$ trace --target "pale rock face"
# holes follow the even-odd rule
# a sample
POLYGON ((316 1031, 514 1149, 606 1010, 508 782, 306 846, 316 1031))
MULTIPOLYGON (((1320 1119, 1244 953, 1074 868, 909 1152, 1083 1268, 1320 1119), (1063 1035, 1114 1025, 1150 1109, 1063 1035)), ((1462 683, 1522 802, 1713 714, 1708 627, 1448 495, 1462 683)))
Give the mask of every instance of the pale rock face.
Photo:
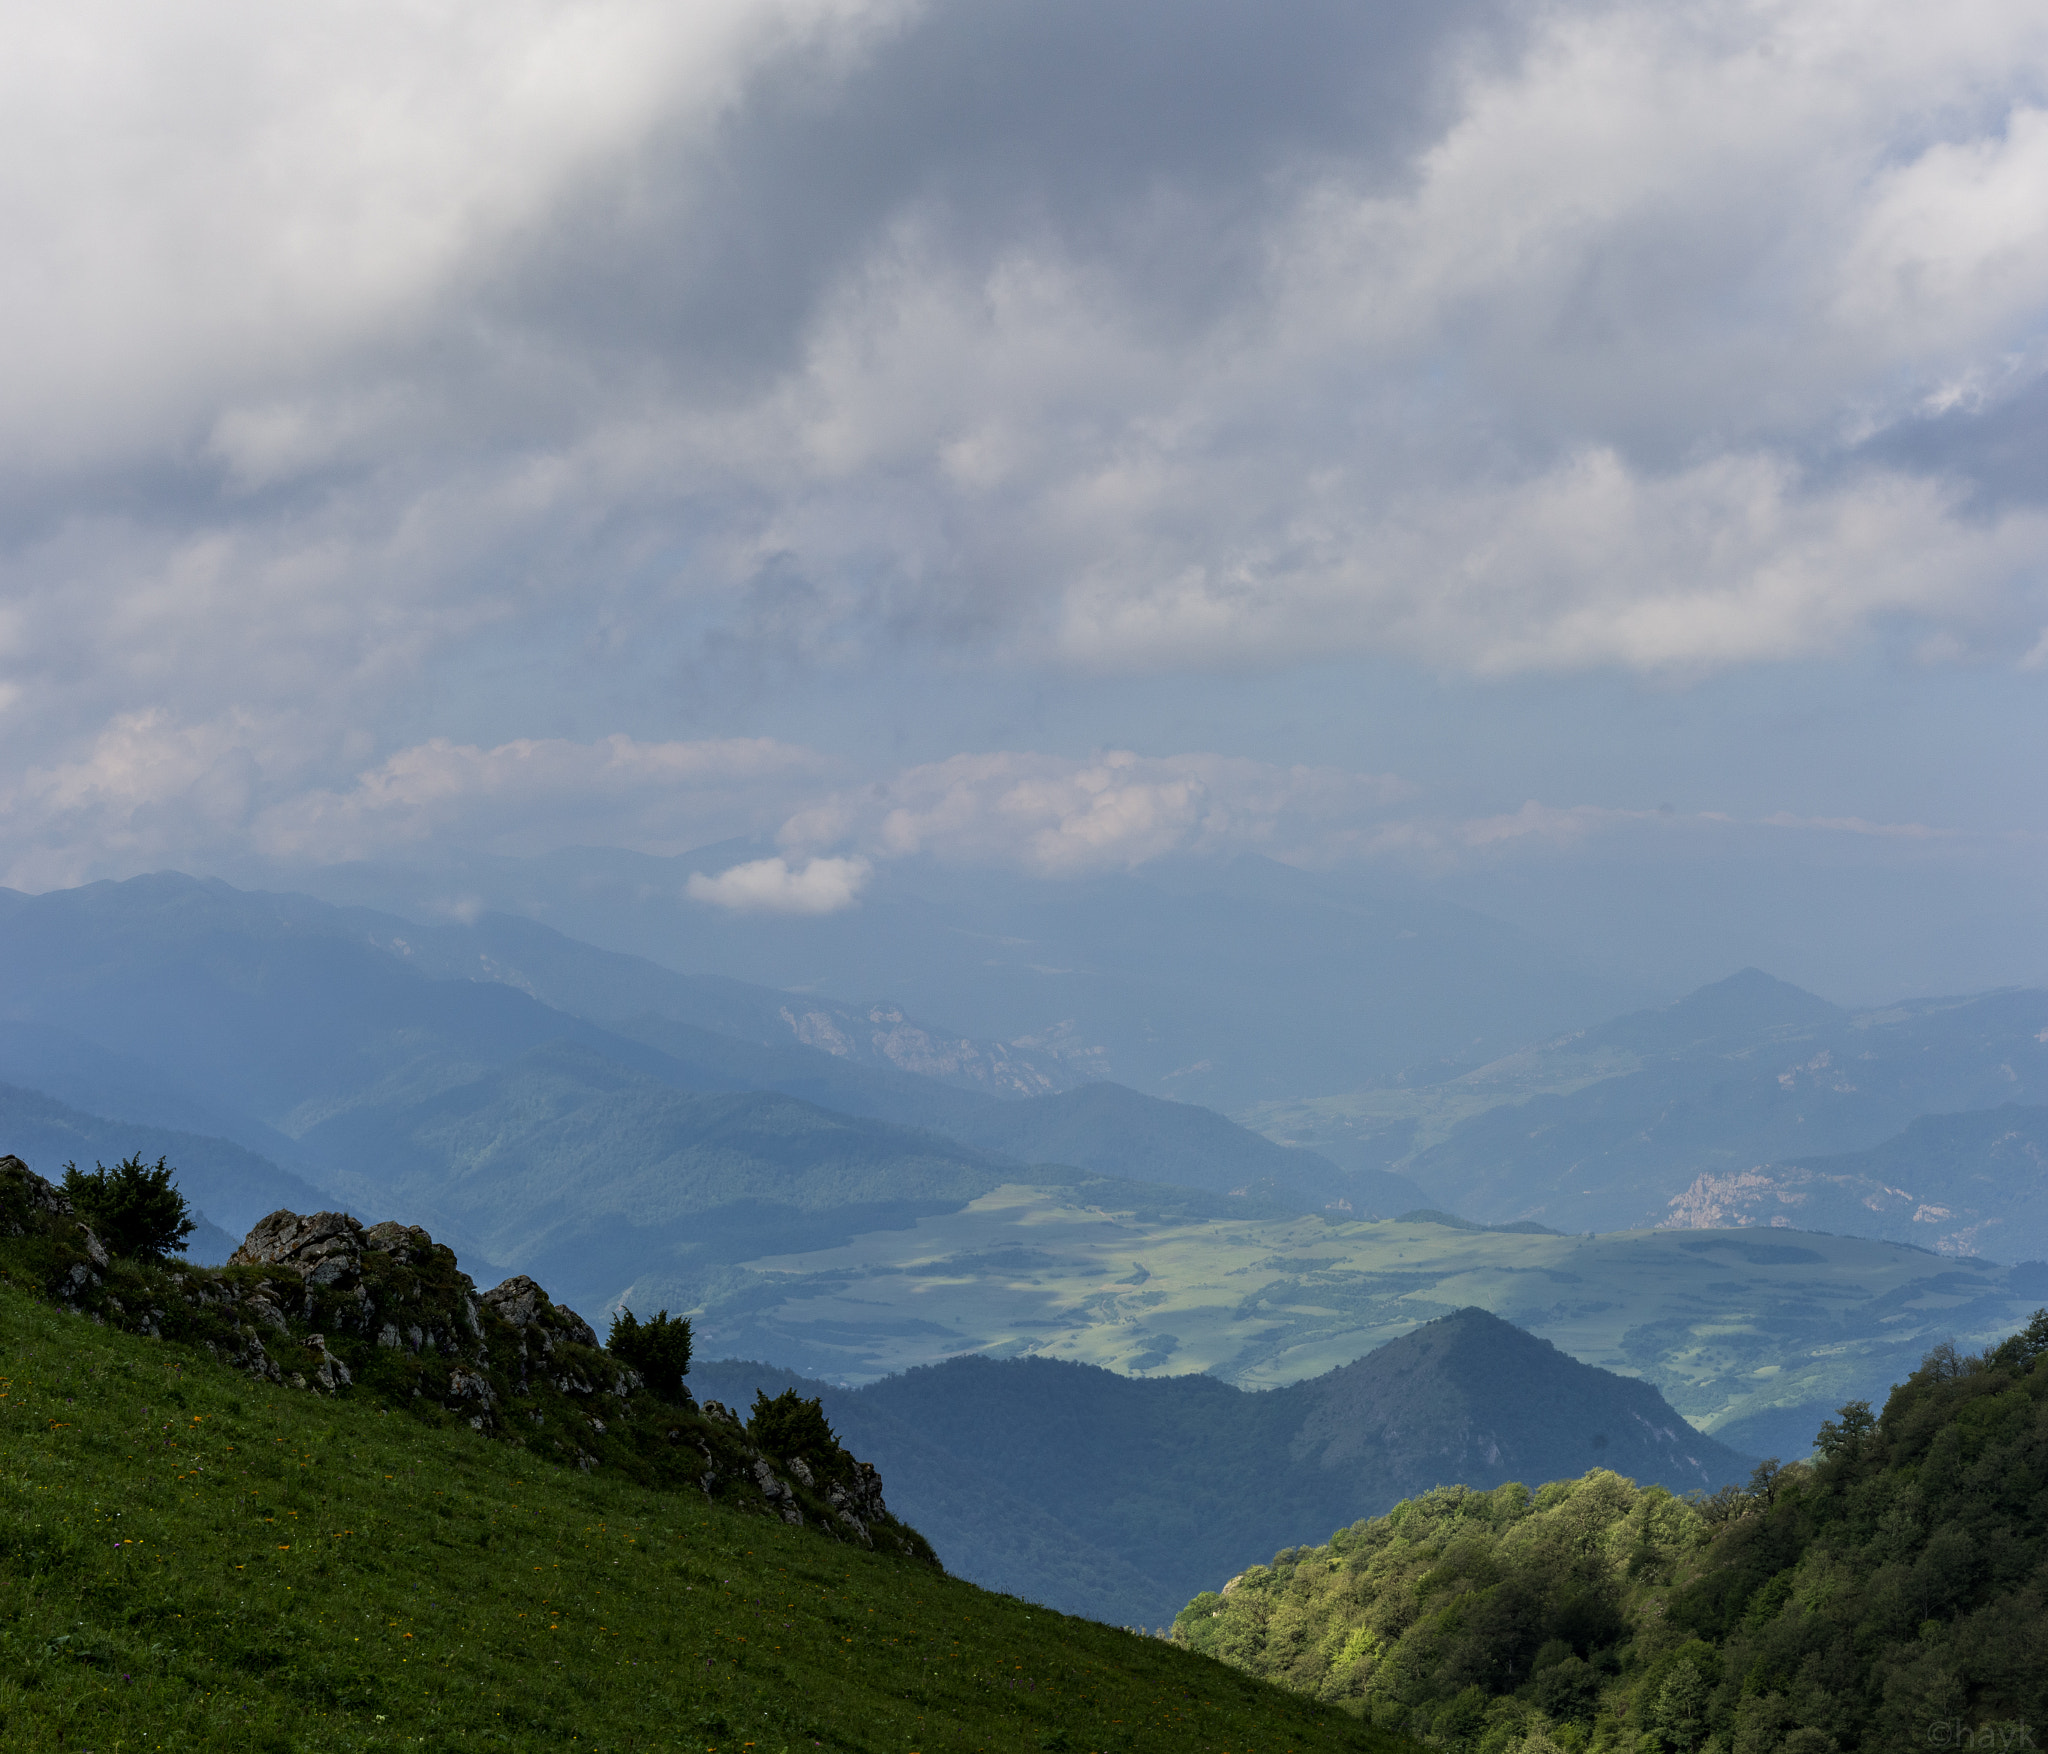
POLYGON ((346 1213, 323 1212, 305 1216, 281 1210, 261 1219, 230 1257, 228 1265, 283 1265, 322 1285, 338 1284, 356 1266, 362 1254, 364 1227, 346 1213))
MULTIPOLYGON (((511 1326, 522 1331, 533 1326, 543 1311, 553 1311, 558 1324, 565 1328, 567 1338, 593 1348, 600 1346, 596 1332, 575 1312, 553 1304, 543 1289, 527 1275, 514 1275, 491 1290, 481 1294, 480 1301, 491 1308, 511 1326)), ((550 1343, 543 1328, 544 1348, 550 1343)))

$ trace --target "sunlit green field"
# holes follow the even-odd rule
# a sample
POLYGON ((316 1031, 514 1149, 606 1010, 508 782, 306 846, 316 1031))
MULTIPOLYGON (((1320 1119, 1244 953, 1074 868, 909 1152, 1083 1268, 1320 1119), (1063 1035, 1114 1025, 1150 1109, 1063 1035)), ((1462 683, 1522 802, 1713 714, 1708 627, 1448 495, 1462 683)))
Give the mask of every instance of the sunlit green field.
POLYGON ((2042 1298, 2013 1289, 2007 1268, 1940 1257, 1895 1244, 1778 1230, 1640 1231, 1581 1237, 1462 1231, 1424 1223, 1333 1222, 1323 1217, 1207 1222, 1082 1205, 1072 1191, 1014 1185, 909 1229, 871 1232, 835 1249, 750 1262, 751 1283, 699 1319, 702 1351, 780 1359, 823 1376, 856 1381, 965 1350, 1056 1355, 1138 1374, 1206 1371, 1251 1388, 1316 1376, 1456 1307, 1475 1304, 1544 1336, 1583 1361, 1651 1379, 1693 1423, 1709 1430, 1765 1408, 1847 1397, 1901 1376, 1939 1339, 1972 1344, 2014 1331, 2042 1298))
POLYGON ((1174 1647, 979 1591, 907 1560, 875 1557, 762 1517, 539 1463, 515 1448, 459 1430, 432 1430, 374 1404, 263 1386, 167 1345, 111 1332, 0 1287, 0 1745, 9 1750, 525 1748, 651 1750, 1274 1750, 1394 1749, 1405 1744, 1174 1647))

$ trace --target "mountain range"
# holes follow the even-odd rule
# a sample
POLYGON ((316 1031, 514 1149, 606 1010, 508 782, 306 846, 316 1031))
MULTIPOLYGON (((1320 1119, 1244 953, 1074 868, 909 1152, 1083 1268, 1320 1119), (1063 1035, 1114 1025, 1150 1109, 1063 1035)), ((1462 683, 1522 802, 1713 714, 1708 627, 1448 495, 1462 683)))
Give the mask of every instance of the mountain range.
MULTIPOLYGON (((2007 1321, 2033 1281, 1965 1255, 2048 1256, 2034 1143, 2048 993, 2000 993, 1851 1013, 1754 971, 1478 1065, 1419 1066, 1404 1080, 1225 1115, 1097 1079, 1086 1059, 1027 1048, 992 1014, 929 1024, 884 1001, 856 1002, 677 971, 510 916, 420 920, 168 875, 34 896, 0 893, 0 1072, 13 1147, 45 1171, 138 1150, 179 1164, 215 1251, 272 1206, 401 1210, 449 1239, 480 1277, 528 1270, 598 1321, 619 1299, 696 1311, 709 1342, 816 1376, 868 1378, 969 1350, 1055 1354, 1147 1375, 1203 1370, 1266 1387, 1314 1376, 1453 1308, 1480 1303, 1593 1360, 1650 1376, 1691 1415, 1774 1446, 1832 1395, 1879 1392, 1938 1323, 1964 1338, 2007 1321), (1719 1239, 1779 1221, 1891 1242, 1787 1241, 1798 1268, 1761 1265, 1719 1239), (1697 1258, 1626 1228, 1703 1226, 1697 1258), (1395 1226, 1365 1222, 1434 1208, 1436 1219, 1395 1226), (1531 1236, 1458 1232, 1476 1220, 1531 1236)), ((1246 868, 1236 905, 1249 906, 1280 880, 1246 868)))
POLYGON ((474 858, 427 867, 353 865, 293 874, 333 900, 423 919, 457 905, 481 923, 493 913, 540 921, 571 937, 692 971, 763 984, 857 1011, 900 1008, 914 1016, 953 1019, 1075 1084, 1105 1080, 1231 1112, 1255 1102, 1357 1087, 1427 1061, 1475 1062, 1648 1001, 1653 991, 1485 915, 1400 883, 1295 869, 1261 857, 1152 859, 1140 869, 1046 882, 906 858, 876 868, 858 906, 832 915, 739 914, 690 898, 688 878, 776 854, 776 846, 737 840, 671 857, 580 847, 531 858, 474 858))
POLYGON ((956 1358, 846 1391, 744 1361, 698 1363, 689 1379, 697 1394, 747 1406, 756 1392, 817 1394, 841 1437, 885 1473, 895 1508, 931 1540, 949 1571, 1072 1612, 1126 1624, 1163 1624, 1194 1594, 1280 1547, 1313 1540, 1438 1484, 1538 1483, 1600 1466, 1680 1492, 1713 1489, 1749 1473, 1754 1461, 1690 1427, 1650 1384, 1592 1367, 1481 1309, 1468 1308, 1422 1326, 1344 1367, 1290 1386, 1254 1394, 1201 1375, 1142 1380, 1055 1359, 956 1358))
MULTIPOLYGON (((85 1115, 186 1135, 197 1202, 222 1201, 230 1228, 252 1216, 204 1166, 240 1151, 265 1159, 284 1203, 408 1210, 446 1236, 481 1270, 515 1268, 545 1274, 572 1302, 595 1310, 653 1271, 693 1284, 763 1252, 816 1246, 961 1206, 1023 1172, 1026 1157, 1059 1150, 1082 1161, 1036 1168, 1037 1180, 1074 1184, 1129 1164, 1252 1213, 1357 1203, 1358 1187, 1314 1153, 1277 1145, 1212 1113, 1133 1092, 1056 1092, 1000 1045, 915 1027, 724 980, 696 980, 510 919, 437 927, 169 875, 0 900, 0 1075, 85 1115)), ((60 1160, 31 1138, 16 1147, 46 1170, 60 1160)), ((1378 1189, 1407 1205, 1415 1190, 1389 1176, 1378 1189)))
POLYGON ((1617 1230, 1668 1224, 1757 1222, 1763 1205, 1776 1205, 1766 1219, 1898 1238, 1957 1255, 1987 1250, 2004 1260, 2048 1257, 2048 1218, 2032 1158, 1974 1156, 1975 1190, 1949 1185, 1960 1161, 1931 1131, 1911 1131, 1927 1117, 2048 1104, 2048 992, 2032 989, 1909 1001, 1854 1013, 1751 969, 1662 1007, 1639 1011, 1453 1075, 1249 1111, 1239 1117, 1286 1141, 1310 1146, 1346 1165, 1398 1172, 1418 1183, 1435 1204, 1490 1223, 1529 1218, 1566 1230, 1617 1230), (1803 1165, 1807 1198, 1780 1200, 1739 1179, 1768 1165, 1803 1165), (1895 1192, 1869 1204, 1878 1187, 1822 1202, 1814 1177, 1880 1175, 1895 1192), (1818 1157, 1876 1152, 1866 1165, 1819 1169, 1818 1157), (1911 1194, 1903 1228, 1896 1209, 1911 1194))

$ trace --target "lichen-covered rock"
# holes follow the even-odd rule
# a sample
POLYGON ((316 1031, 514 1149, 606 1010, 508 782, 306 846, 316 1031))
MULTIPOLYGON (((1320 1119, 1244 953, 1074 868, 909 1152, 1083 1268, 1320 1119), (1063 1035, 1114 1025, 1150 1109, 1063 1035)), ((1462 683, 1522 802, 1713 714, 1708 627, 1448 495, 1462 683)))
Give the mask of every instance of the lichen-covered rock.
POLYGON ((592 1349, 599 1348, 598 1336, 588 1323, 574 1311, 553 1303, 542 1288, 527 1275, 515 1275, 480 1296, 479 1301, 525 1337, 531 1337, 545 1357, 559 1338, 592 1349))
POLYGON ((788 1458, 768 1457, 752 1442, 738 1412, 717 1403, 665 1402, 649 1392, 639 1374, 602 1349, 590 1325, 522 1274, 480 1294, 448 1248, 419 1227, 387 1222, 366 1227, 348 1214, 275 1212, 260 1221, 222 1269, 112 1259, 61 1193, 15 1158, 0 1158, 0 1275, 80 1312, 167 1341, 190 1344, 262 1380, 320 1394, 373 1397, 381 1406, 435 1423, 458 1424, 570 1467, 614 1470, 658 1488, 699 1492, 846 1540, 937 1563, 921 1536, 887 1515, 875 1470, 841 1451, 788 1458))
POLYGON ((325 1212, 304 1216, 281 1209, 260 1220, 230 1257, 228 1265, 285 1265, 307 1277, 331 1262, 355 1266, 362 1256, 364 1229, 358 1220, 345 1213, 325 1212))

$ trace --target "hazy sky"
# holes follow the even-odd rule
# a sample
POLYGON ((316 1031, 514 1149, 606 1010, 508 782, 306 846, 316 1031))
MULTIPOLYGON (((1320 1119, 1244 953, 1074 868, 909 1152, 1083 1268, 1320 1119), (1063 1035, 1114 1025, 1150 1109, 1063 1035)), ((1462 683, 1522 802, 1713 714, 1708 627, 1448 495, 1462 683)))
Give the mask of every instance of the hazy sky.
POLYGON ((169 865, 201 871, 596 843, 675 852, 737 832, 780 841, 785 863, 704 880, 702 906, 852 906, 877 866, 912 852, 1060 875, 1208 848, 1390 870, 1572 932, 1709 910, 1728 944, 1825 938, 1832 967, 1920 985, 2048 978, 2042 730, 2048 627, 2048 12, 2034 0, 1568 3, 1154 0, 347 0, 16 7, 0 87, 0 881, 31 889, 169 865))

